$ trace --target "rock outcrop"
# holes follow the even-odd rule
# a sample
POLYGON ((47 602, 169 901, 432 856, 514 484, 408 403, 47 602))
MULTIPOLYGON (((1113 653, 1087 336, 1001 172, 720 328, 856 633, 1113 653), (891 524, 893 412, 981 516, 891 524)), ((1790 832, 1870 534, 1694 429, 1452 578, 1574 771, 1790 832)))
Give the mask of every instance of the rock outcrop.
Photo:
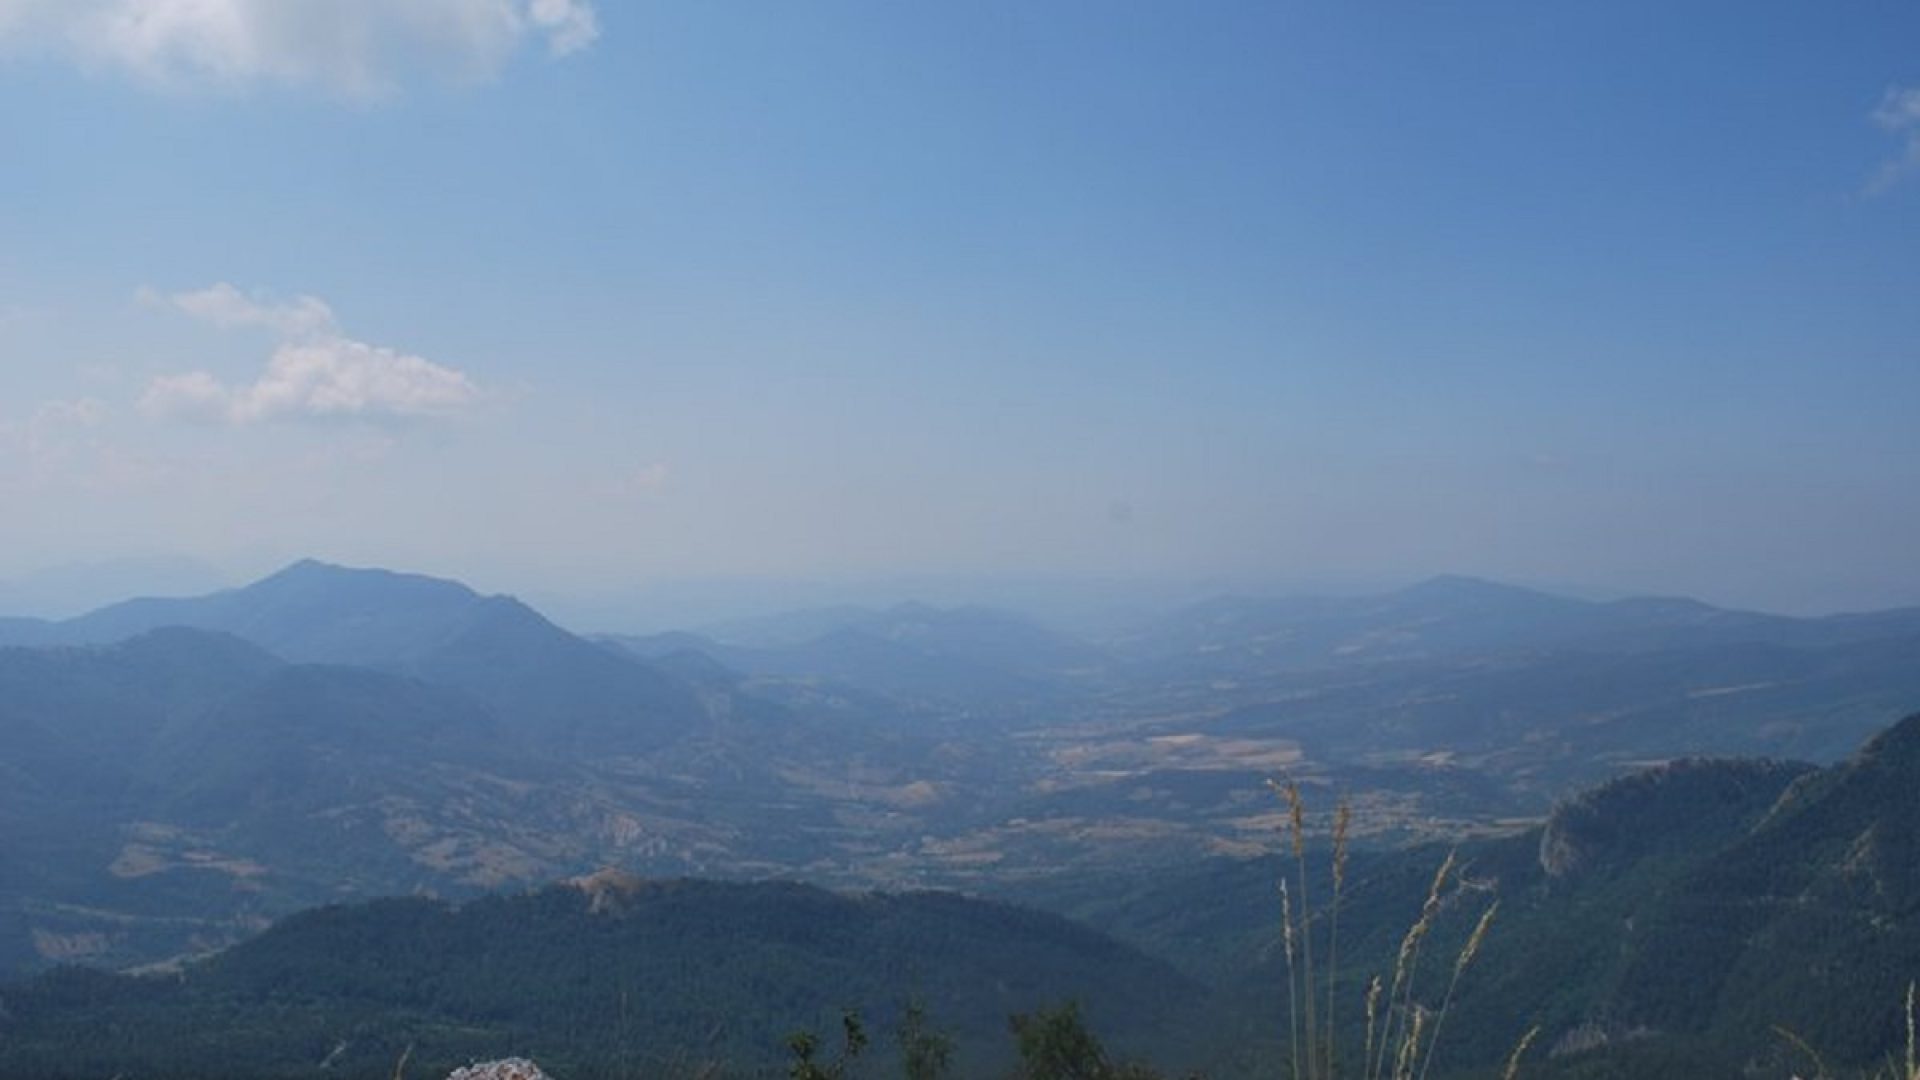
POLYGON ((446 1080, 552 1080, 534 1062, 521 1058, 510 1058, 480 1063, 457 1069, 446 1080))

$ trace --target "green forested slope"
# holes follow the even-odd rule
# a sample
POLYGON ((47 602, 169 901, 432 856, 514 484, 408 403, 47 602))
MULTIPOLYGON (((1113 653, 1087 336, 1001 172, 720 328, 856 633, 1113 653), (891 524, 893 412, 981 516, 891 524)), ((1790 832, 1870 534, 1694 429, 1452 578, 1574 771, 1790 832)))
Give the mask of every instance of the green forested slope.
POLYGON ((1055 915, 939 893, 842 895, 800 885, 606 878, 520 896, 488 898, 458 907, 412 898, 314 910, 174 977, 136 979, 65 968, 0 993, 0 1076, 259 1076, 384 1075, 409 1044, 420 1076, 484 1054, 528 1053, 561 1076, 653 1075, 665 1067, 715 1061, 743 1073, 773 1067, 784 1057, 784 1036, 799 1028, 835 1030, 842 1008, 861 1008, 882 1044, 909 998, 921 1000, 935 1025, 954 1035, 969 1076, 1006 1062, 1008 1015, 1078 997, 1092 1023, 1124 1047, 1176 1048, 1204 1014, 1203 992, 1169 966, 1055 915))

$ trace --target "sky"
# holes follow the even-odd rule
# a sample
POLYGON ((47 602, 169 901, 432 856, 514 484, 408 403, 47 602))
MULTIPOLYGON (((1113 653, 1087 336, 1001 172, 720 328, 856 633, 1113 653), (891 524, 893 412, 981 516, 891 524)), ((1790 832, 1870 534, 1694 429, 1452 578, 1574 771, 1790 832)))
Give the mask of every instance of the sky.
POLYGON ((1920 4, 1339 2, 644 3, 613 0, 0 0, 0 580, 99 560, 186 559, 238 580, 303 556, 457 576, 489 590, 576 597, 705 582, 964 580, 1346 586, 1451 573, 1806 613, 1920 602, 1920 4))

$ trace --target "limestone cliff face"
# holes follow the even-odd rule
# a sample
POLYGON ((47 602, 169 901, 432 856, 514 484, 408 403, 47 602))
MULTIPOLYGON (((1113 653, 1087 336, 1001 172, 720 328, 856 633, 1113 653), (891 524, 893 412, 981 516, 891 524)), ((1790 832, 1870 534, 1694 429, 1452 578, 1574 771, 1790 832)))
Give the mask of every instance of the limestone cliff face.
POLYGON ((1764 817, 1794 781, 1812 771, 1811 765, 1759 760, 1682 759, 1626 776, 1561 803, 1550 817, 1540 837, 1539 861, 1549 878, 1559 880, 1674 852, 1720 846, 1745 833, 1764 817))

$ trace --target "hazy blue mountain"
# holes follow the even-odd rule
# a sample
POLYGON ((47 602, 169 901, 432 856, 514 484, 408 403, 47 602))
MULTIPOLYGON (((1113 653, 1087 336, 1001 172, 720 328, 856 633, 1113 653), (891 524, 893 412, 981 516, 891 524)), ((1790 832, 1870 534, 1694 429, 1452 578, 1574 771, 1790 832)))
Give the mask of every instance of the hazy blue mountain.
POLYGON ((646 662, 567 633, 515 599, 496 597, 477 601, 431 648, 421 651, 404 669, 425 679, 467 691, 494 708, 511 727, 539 740, 621 753, 644 752, 698 731, 706 716, 692 689, 646 662))
POLYGON ((878 614, 879 609, 850 604, 800 608, 794 610, 705 624, 696 628, 701 637, 735 646, 754 648, 777 648, 798 645, 836 631, 871 622, 878 614))
POLYGON ((15 637, 78 643, 111 642, 160 627, 179 626, 229 633, 294 662, 367 666, 415 676, 469 693, 495 710, 508 728, 538 739, 627 753, 657 747, 698 726, 702 712, 691 691, 643 662, 572 635, 510 597, 483 597, 458 582, 376 569, 351 569, 305 560, 245 587, 194 598, 129 600, 64 622, 16 630, 15 637))
POLYGON ((369 669, 329 665, 288 665, 231 696, 184 724, 169 725, 149 747, 145 772, 154 778, 160 805, 171 819, 187 825, 224 826, 277 839, 306 816, 331 811, 359 798, 390 797, 427 772, 452 767, 501 767, 522 749, 503 735, 497 717, 469 697, 409 678, 369 669))
POLYGON ((156 743, 203 712, 271 676, 284 663, 250 644, 226 635, 173 628, 146 633, 111 646, 0 649, 0 769, 16 777, 12 792, 37 791, 54 800, 39 807, 47 813, 62 806, 104 813, 140 785, 150 785, 148 770, 156 743))
MULTIPOLYGON (((0 970, 42 965, 53 959, 91 955, 108 947, 95 915, 76 920, 43 913, 107 900, 105 892, 126 881, 111 870, 127 845, 127 827, 150 817, 166 780, 154 771, 156 747, 171 734, 188 730, 207 712, 273 676, 284 663, 236 637, 168 628, 104 647, 0 648, 0 845, 7 872, 0 875, 0 970)), ((201 917, 216 922, 231 917, 231 900, 171 908, 166 897, 158 894, 141 902, 187 920, 165 935, 169 949, 198 932, 201 917)), ((157 942, 143 938, 126 956, 157 942)))
POLYGON ((790 648, 775 650, 720 650, 716 658, 725 664, 757 675, 833 680, 903 698, 987 701, 1038 694, 1046 685, 1037 678, 971 658, 937 653, 914 642, 848 627, 790 648))
POLYGON ((1126 654, 1164 670, 1192 669, 1222 675, 1459 658, 1466 656, 1543 650, 1636 652, 1740 644, 1817 648, 1898 636, 1920 636, 1920 608, 1809 619, 1724 610, 1683 598, 1644 598, 1594 603, 1466 577, 1447 576, 1387 594, 1346 597, 1219 597, 1159 619, 1119 642, 1126 654))
POLYGON ((453 629, 407 671, 334 664, 292 664, 230 634, 171 625, 110 644, 0 649, 0 969, 35 968, 67 958, 114 966, 148 962, 221 945, 263 918, 329 899, 431 890, 445 895, 541 880, 610 862, 667 873, 801 864, 869 832, 867 823, 840 810, 848 769, 884 781, 891 756, 910 754, 894 741, 816 722, 742 693, 726 673, 683 657, 674 676, 566 634, 511 599, 470 603, 453 629))
POLYGON ((468 628, 429 656, 439 683, 394 671, 338 665, 291 664, 231 634, 169 626, 106 645, 0 648, 0 840, 8 870, 0 879, 0 969, 39 966, 64 957, 116 964, 148 961, 221 943, 259 917, 338 896, 362 896, 427 887, 449 892, 551 877, 614 854, 625 841, 652 861, 683 868, 698 827, 682 845, 648 844, 635 820, 661 798, 685 805, 684 783, 582 775, 587 746, 632 748, 687 737, 691 747, 660 763, 711 756, 706 783, 759 774, 724 762, 783 745, 778 738, 725 737, 754 714, 742 705, 716 727, 690 690, 674 689, 666 712, 652 695, 665 676, 557 631, 513 604, 480 602, 466 618, 468 628), (664 715, 691 730, 655 724, 664 715))
POLYGON ((1551 798, 1571 781, 1590 783, 1633 763, 1691 755, 1755 754, 1829 761, 1842 757, 1865 738, 1920 703, 1920 636, 1816 647, 1753 643, 1632 651, 1542 651, 1369 670, 1368 675, 1302 686, 1290 695, 1232 710, 1211 726, 1220 735, 1298 739, 1316 758, 1356 761, 1442 753, 1450 766, 1480 769, 1517 779, 1551 798))
POLYGON ((251 585, 197 597, 173 599, 142 598, 115 604, 58 624, 60 634, 68 640, 94 642, 117 640, 159 626, 186 626, 232 633, 293 661, 404 667, 427 655, 468 622, 482 598, 463 584, 429 577, 374 569, 349 569, 305 559, 251 585))
POLYGON ((909 701, 999 704, 1013 700, 1056 694, 1101 672, 1110 659, 1097 647, 1051 630, 1021 616, 985 608, 940 608, 918 603, 905 603, 882 610, 847 607, 808 610, 697 634, 677 632, 638 637, 608 638, 635 655, 651 658, 688 650, 703 653, 727 668, 752 676, 836 683, 909 701))
POLYGON ((845 627, 877 637, 909 644, 928 653, 1034 672, 1055 672, 1100 662, 1102 658, 1096 649, 1074 638, 1049 629, 1021 615, 983 607, 941 607, 911 602, 894 606, 845 627))
POLYGON ((1244 668, 1290 669, 1338 663, 1375 663, 1505 647, 1566 630, 1592 605, 1526 589, 1460 577, 1441 577, 1393 593, 1348 597, 1272 597, 1223 596, 1188 607, 1153 622, 1120 643, 1128 654, 1146 660, 1181 660, 1224 673, 1244 668))
POLYGON ((0 647, 38 645, 48 643, 54 636, 54 624, 43 619, 10 615, 0 617, 0 647))
POLYGON ((22 1079, 51 1075, 307 1076, 325 1059, 330 1073, 385 1076, 406 1046, 415 1071, 433 1076, 474 1058, 524 1052, 567 1077, 632 1076, 712 1061, 754 1071, 782 1061, 789 1032, 810 1027, 832 1044, 843 1007, 864 1011, 880 1065, 896 1060, 890 1037, 903 1005, 914 998, 958 1044, 957 1065, 968 1075, 990 1074, 1010 1058, 1007 1016, 1078 997, 1092 1022, 1127 1047, 1166 1046, 1202 1013, 1202 990, 1167 965, 1058 916, 942 893, 840 895, 801 885, 647 880, 604 874, 534 893, 477 900, 456 908, 429 900, 393 900, 305 912, 175 978, 137 979, 61 971, 7 989, 0 1019, 0 1072, 22 1079))
POLYGON ((1116 662, 1105 652, 997 612, 904 606, 844 615, 847 624, 797 644, 751 649, 688 634, 588 642, 508 597, 482 597, 452 581, 303 563, 247 588, 187 601, 140 601, 38 629, 73 638, 164 626, 114 644, 48 646, 0 655, 1 962, 36 967, 64 957, 127 965, 211 946, 302 903, 420 889, 455 896, 615 865, 654 874, 799 875, 834 884, 992 888, 1003 882, 1177 868, 1217 851, 1256 851, 1271 843, 1263 781, 1279 772, 1356 796, 1368 844, 1502 828, 1545 811, 1569 789, 1675 756, 1746 753, 1833 760, 1920 701, 1920 642, 1903 613, 1783 622, 1771 642, 1716 627, 1748 618, 1684 602, 1587 603, 1451 578, 1385 597, 1291 602, 1292 618, 1329 626, 1304 667, 1209 669, 1206 651, 1116 662), (1369 663, 1325 659, 1359 624, 1425 627, 1434 643, 1369 663), (1556 626, 1562 645, 1515 645, 1502 620, 1543 638, 1556 626))

